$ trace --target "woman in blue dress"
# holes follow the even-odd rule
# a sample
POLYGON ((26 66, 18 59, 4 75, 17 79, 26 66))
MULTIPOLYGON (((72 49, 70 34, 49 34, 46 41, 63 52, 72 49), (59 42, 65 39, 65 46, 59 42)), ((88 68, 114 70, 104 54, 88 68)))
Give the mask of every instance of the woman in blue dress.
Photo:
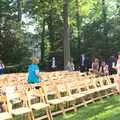
POLYGON ((30 84, 35 84, 41 82, 42 79, 39 72, 39 68, 38 63, 39 65, 39 59, 38 59, 34 57, 33 59, 32 57, 32 63, 33 64, 29 65, 28 70, 28 77, 27 82, 30 84))

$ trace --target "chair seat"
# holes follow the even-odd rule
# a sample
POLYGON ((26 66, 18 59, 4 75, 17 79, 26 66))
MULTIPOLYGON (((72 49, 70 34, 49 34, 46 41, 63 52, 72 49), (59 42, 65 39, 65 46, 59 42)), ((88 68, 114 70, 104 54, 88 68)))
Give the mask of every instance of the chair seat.
POLYGON ((99 88, 96 90, 99 91, 105 90, 109 88, 108 86, 104 86, 99 88))
POLYGON ((55 105, 65 102, 61 99, 52 99, 54 100, 49 100, 48 103, 51 104, 55 105))
POLYGON ((94 93, 94 91, 92 89, 88 91, 84 91, 80 92, 81 94, 88 95, 94 93))
POLYGON ((32 103, 31 108, 35 110, 39 110, 44 108, 49 107, 49 104, 41 103, 35 103, 37 104, 33 104, 32 103))
POLYGON ((30 100, 33 100, 37 98, 37 96, 29 95, 31 96, 28 96, 30 100))
POLYGON ((57 93, 53 91, 49 91, 48 94, 49 95, 55 95, 57 93))
POLYGON ((113 84, 107 85, 111 88, 113 88, 117 85, 115 83, 113 84))
POLYGON ((7 112, 2 112, 4 113, 0 113, 0 120, 5 120, 13 118, 12 117, 12 115, 11 114, 7 112))
POLYGON ((18 104, 22 102, 20 99, 16 98, 13 99, 9 101, 14 105, 14 104, 18 104))
POLYGON ((76 98, 80 98, 85 96, 85 94, 77 93, 76 94, 72 94, 71 96, 76 98))
POLYGON ((64 100, 64 102, 74 101, 76 98, 71 96, 67 96, 63 97, 60 99, 64 100))
POLYGON ((97 88, 93 88, 95 89, 90 89, 88 92, 88 94, 92 94, 99 91, 99 89, 97 88))
POLYGON ((99 90, 105 90, 111 88, 115 87, 113 86, 115 85, 105 85, 107 86, 103 86, 99 88, 97 89, 99 90))
POLYGON ((13 115, 19 115, 31 112, 32 110, 30 108, 26 107, 22 107, 22 108, 13 109, 12 112, 13 115))

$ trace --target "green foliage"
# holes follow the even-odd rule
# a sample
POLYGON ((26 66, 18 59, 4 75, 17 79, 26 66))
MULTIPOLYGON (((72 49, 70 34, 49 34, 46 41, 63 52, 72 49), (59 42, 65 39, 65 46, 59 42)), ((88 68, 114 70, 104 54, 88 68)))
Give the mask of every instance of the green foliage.
MULTIPOLYGON (((25 32, 29 32, 26 30, 24 31, 21 29, 28 25, 36 24, 35 34, 38 36, 38 41, 39 47, 42 51, 42 64, 46 65, 50 64, 52 56, 56 56, 59 60, 59 65, 63 65, 63 53, 64 55, 63 48, 63 0, 20 0, 22 1, 16 0, 1 0, 0 3, 0 58, 8 64, 13 64, 22 62, 26 61, 32 55, 28 51, 29 44, 27 43, 27 39, 30 39, 35 42, 35 39, 31 38, 25 38, 25 32), (29 22, 30 23, 25 23, 25 21, 21 21, 20 19, 23 15, 27 16, 26 21, 31 18, 33 23, 29 22)), ((105 58, 113 54, 117 53, 120 49, 119 50, 120 42, 120 13, 120 0, 68 0, 69 8, 68 12, 69 14, 69 35, 71 51, 71 56, 74 58, 75 62, 79 64, 79 53, 84 52, 89 56, 97 56, 105 58)), ((34 36, 31 32, 30 34, 34 36)))
POLYGON ((3 0, 1 1, 0 2, 0 52, 1 50, 0 55, 0 59, 4 61, 3 62, 7 65, 8 64, 14 64, 21 63, 26 56, 30 56, 28 54, 26 43, 23 39, 23 33, 21 29, 21 25, 20 20, 19 22, 17 18, 18 14, 17 7, 17 2, 10 0, 11 1, 3 0))
POLYGON ((84 51, 88 56, 93 57, 91 56, 96 56, 104 58, 106 58, 111 55, 117 53, 118 50, 119 52, 119 48, 118 46, 120 45, 119 40, 120 36, 119 35, 119 15, 116 13, 118 13, 120 9, 118 4, 120 3, 117 1, 111 1, 104 0, 105 3, 103 5, 103 1, 95 0, 83 1, 79 1, 80 11, 79 9, 80 15, 80 38, 77 38, 77 32, 78 32, 76 28, 77 21, 76 20, 76 14, 75 0, 70 4, 70 18, 69 20, 70 26, 71 50, 71 54, 77 61, 78 56, 77 49, 78 40, 80 39, 81 42, 80 47, 80 51, 82 52, 84 51))

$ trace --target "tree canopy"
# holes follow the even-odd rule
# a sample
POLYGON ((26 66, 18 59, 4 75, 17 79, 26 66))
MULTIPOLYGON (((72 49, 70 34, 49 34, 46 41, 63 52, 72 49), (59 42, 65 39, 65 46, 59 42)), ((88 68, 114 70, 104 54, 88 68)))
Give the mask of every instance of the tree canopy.
POLYGON ((79 64, 79 59, 80 53, 84 52, 87 56, 91 57, 96 56, 103 58, 105 58, 111 55, 115 54, 119 51, 120 41, 120 0, 0 0, 0 59, 2 60, 7 64, 15 64, 27 61, 31 56, 36 55, 41 59, 41 65, 49 65, 51 61, 51 57, 54 56, 56 57, 58 66, 64 66, 71 57, 73 57, 76 64, 79 64))

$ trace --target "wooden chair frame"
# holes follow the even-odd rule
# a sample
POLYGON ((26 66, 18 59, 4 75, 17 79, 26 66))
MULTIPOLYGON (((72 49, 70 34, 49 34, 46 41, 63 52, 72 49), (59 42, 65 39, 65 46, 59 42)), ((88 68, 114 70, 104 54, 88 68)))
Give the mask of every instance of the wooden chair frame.
POLYGON ((26 96, 24 91, 15 91, 15 92, 9 95, 7 95, 8 108, 10 113, 14 116, 19 116, 20 115, 24 117, 24 119, 29 120, 34 120, 34 117, 31 109, 28 105, 28 103, 27 96, 26 96), (21 105, 17 108, 13 109, 13 105, 16 104, 21 105), (15 102, 12 102, 13 101, 15 102))
POLYGON ((50 105, 45 103, 45 98, 44 100, 45 97, 43 91, 44 90, 40 87, 39 89, 34 89, 36 88, 32 89, 28 90, 30 91, 26 91, 27 97, 28 99, 28 103, 31 109, 38 111, 43 110, 45 109, 46 113, 47 114, 41 117, 39 117, 39 119, 43 119, 48 118, 48 120, 53 120, 51 113, 50 106, 50 105), (32 98, 35 99, 39 98, 39 101, 36 103, 32 103, 32 98))
POLYGON ((0 96, 0 100, 4 106, 1 107, 5 107, 3 109, 3 111, 1 111, 0 116, 0 120, 9 120, 7 119, 11 120, 12 119, 12 115, 9 113, 8 108, 7 100, 6 96, 2 96, 4 95, 0 96))

